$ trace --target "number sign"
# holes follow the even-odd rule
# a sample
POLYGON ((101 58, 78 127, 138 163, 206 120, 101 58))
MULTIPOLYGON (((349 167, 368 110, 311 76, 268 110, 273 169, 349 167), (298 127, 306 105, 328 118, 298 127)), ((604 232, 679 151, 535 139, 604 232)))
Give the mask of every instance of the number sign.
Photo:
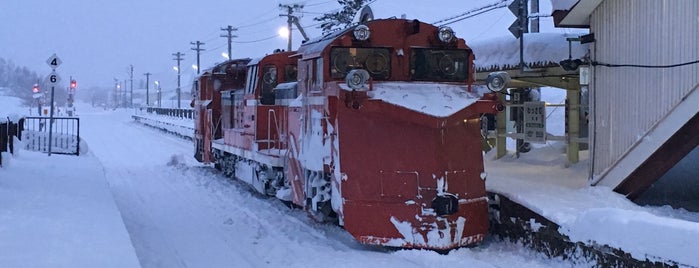
POLYGON ((49 83, 53 86, 57 85, 61 80, 60 76, 54 70, 49 75, 47 79, 49 83))
POLYGON ((62 63, 61 59, 54 53, 54 54, 46 60, 47 64, 53 69, 55 69, 59 67, 62 63))

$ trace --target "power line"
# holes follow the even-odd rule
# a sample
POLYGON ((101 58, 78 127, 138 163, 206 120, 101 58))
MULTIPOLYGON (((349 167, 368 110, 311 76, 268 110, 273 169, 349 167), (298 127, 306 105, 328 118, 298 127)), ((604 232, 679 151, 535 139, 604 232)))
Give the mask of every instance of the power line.
POLYGON ((450 24, 472 17, 500 8, 506 7, 508 0, 502 0, 477 8, 467 11, 461 14, 444 19, 437 21, 431 24, 438 25, 446 25, 450 24))
POLYGON ((594 66, 617 67, 625 67, 646 68, 671 68, 678 67, 695 64, 699 63, 699 59, 695 61, 687 62, 677 64, 665 65, 650 65, 628 64, 612 64, 593 61, 592 64, 594 66))
POLYGON ((264 41, 278 37, 278 35, 273 35, 268 37, 256 40, 246 41, 235 41, 232 43, 254 43, 264 41))
POLYGON ((258 21, 260 22, 255 22, 247 24, 242 25, 237 27, 238 28, 246 28, 263 24, 274 20, 278 18, 278 16, 276 16, 264 20, 258 21))

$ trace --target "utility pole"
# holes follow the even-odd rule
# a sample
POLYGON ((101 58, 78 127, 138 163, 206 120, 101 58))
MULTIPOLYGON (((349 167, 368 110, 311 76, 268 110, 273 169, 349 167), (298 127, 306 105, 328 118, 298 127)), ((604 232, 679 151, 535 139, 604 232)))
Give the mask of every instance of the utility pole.
POLYGON ((287 18, 288 36, 288 42, 287 51, 292 51, 292 24, 295 20, 298 21, 298 18, 295 16, 293 16, 294 10, 299 10, 299 11, 305 6, 301 4, 291 4, 293 5, 285 4, 279 4, 279 7, 284 10, 286 10, 287 14, 281 14, 278 16, 282 17, 286 16, 287 18))
POLYGON ((125 79, 124 82, 124 88, 122 92, 122 101, 125 108, 127 107, 126 103, 128 102, 126 101, 127 91, 126 93, 127 81, 129 80, 125 79))
POLYGON ((530 8, 531 13, 536 15, 535 17, 531 18, 530 25, 532 34, 533 33, 538 33, 540 28, 539 21, 539 0, 532 0, 530 8))
POLYGON ((149 76, 152 74, 148 72, 143 74, 146 76, 146 107, 150 106, 149 105, 149 76))
POLYGON ((133 107, 133 65, 130 65, 130 107, 133 107))
POLYGON ((186 54, 179 52, 171 54, 176 57, 173 59, 177 61, 177 95, 178 99, 177 106, 179 108, 181 108, 181 94, 180 73, 181 75, 180 66, 180 62, 184 59, 181 57, 185 55, 186 54))
POLYGON ((226 37, 228 42, 228 58, 231 59, 232 57, 232 39, 239 36, 237 36, 232 34, 233 31, 237 31, 238 29, 239 28, 234 28, 230 25, 228 25, 227 28, 221 28, 222 31, 226 31, 228 33, 224 35, 221 35, 221 37, 226 37))
POLYGON ((200 46, 206 44, 197 40, 195 44, 195 42, 190 42, 191 45, 195 45, 196 47, 190 49, 197 52, 197 74, 200 74, 200 52, 206 49, 200 48, 200 46))

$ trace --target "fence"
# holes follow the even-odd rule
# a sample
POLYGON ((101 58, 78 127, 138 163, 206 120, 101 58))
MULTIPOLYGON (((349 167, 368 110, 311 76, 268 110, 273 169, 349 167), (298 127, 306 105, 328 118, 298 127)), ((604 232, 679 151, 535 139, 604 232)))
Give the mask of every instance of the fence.
POLYGON ((17 122, 7 121, 0 123, 0 166, 2 166, 2 152, 7 152, 14 153, 14 137, 17 137, 21 139, 22 132, 24 119, 21 119, 17 122))
POLYGON ((146 108, 146 113, 152 113, 160 115, 164 115, 172 117, 187 119, 193 119, 193 109, 189 109, 167 108, 163 108, 150 107, 146 108))
POLYGON ((24 125, 24 129, 22 137, 27 150, 45 152, 49 153, 49 144, 51 149, 50 153, 60 154, 79 155, 80 149, 80 134, 79 129, 80 123, 79 118, 73 117, 53 117, 53 131, 49 134, 50 118, 46 117, 25 117, 24 125))

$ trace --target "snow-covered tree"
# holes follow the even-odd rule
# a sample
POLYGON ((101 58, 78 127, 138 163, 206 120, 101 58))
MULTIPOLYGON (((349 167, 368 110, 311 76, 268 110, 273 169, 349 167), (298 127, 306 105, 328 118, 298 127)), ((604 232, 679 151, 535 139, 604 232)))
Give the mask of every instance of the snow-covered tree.
POLYGON ((350 25, 356 13, 369 1, 367 0, 338 0, 338 2, 342 7, 339 11, 331 13, 326 13, 319 17, 315 17, 314 20, 321 22, 320 28, 322 29, 323 33, 325 33, 344 28, 350 25))

